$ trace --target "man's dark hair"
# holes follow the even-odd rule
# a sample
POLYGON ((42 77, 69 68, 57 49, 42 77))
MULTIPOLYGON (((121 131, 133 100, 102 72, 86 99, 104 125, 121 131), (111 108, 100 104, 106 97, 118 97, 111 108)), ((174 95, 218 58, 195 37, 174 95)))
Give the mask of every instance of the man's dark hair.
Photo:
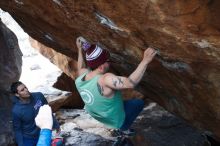
POLYGON ((11 92, 15 94, 16 92, 17 94, 17 87, 22 84, 24 84, 22 82, 18 81, 11 84, 11 92))

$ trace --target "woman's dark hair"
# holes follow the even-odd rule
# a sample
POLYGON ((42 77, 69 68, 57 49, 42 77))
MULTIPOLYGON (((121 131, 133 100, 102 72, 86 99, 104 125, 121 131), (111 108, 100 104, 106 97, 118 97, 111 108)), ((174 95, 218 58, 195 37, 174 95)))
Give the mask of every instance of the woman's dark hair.
POLYGON ((18 81, 11 84, 11 92, 15 94, 16 92, 17 94, 17 87, 22 84, 24 84, 22 82, 18 81))

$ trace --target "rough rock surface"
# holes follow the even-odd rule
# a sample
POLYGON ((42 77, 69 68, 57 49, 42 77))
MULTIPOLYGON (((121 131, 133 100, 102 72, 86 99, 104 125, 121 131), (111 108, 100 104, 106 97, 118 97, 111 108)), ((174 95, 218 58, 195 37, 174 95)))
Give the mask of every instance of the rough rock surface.
POLYGON ((58 89, 68 91, 72 93, 72 95, 67 99, 65 103, 63 103, 63 107, 70 108, 75 108, 80 109, 84 107, 84 104, 78 92, 77 92, 75 84, 73 79, 68 76, 64 73, 57 79, 57 82, 52 86, 58 89))
POLYGON ((117 1, 99 0, 93 1, 87 0, 83 1, 71 0, 46 0, 37 2, 33 0, 0 0, 0 8, 10 13, 13 17, 24 29, 33 38, 63 54, 75 60, 77 55, 77 50, 75 44, 75 40, 77 36, 82 35, 91 42, 96 42, 112 51, 112 57, 119 63, 112 66, 116 72, 123 75, 127 75, 132 72, 141 59, 143 51, 147 46, 152 46, 159 49, 160 52, 153 62, 149 65, 148 70, 139 86, 137 88, 143 95, 152 99, 164 107, 171 112, 183 118, 198 128, 210 131, 220 140, 220 127, 219 123, 220 117, 220 54, 219 50, 220 44, 220 21, 219 17, 220 11, 220 0, 188 0, 184 1, 164 0, 133 0, 127 1, 123 0, 117 1))
POLYGON ((17 38, 14 33, 3 24, 1 20, 0 23, 0 71, 0 89, 3 89, 9 91, 11 83, 15 81, 17 79, 19 79, 21 73, 22 59, 22 54, 19 47, 17 38))
POLYGON ((134 139, 135 143, 135 145, 142 146, 179 146, 211 146, 211 143, 208 141, 206 136, 204 132, 196 130, 196 129, 192 127, 184 121, 181 119, 169 113, 155 103, 149 103, 145 108, 142 113, 134 124, 133 127, 139 132, 134 139))
POLYGON ((70 93, 72 92, 64 91, 48 86, 44 85, 40 86, 39 86, 32 91, 35 92, 40 92, 44 95, 52 109, 53 112, 55 112, 61 108, 68 100, 68 98, 70 98, 72 94, 70 93))
POLYGON ((13 142, 12 124, 11 119, 11 112, 12 104, 10 100, 10 93, 9 91, 11 83, 18 80, 20 76, 21 72, 22 58, 22 54, 18 45, 18 41, 14 33, 10 30, 3 24, 1 20, 0 21, 0 145, 3 146, 8 145, 6 146, 13 145, 13 142))
POLYGON ((111 145, 112 141, 109 136, 110 135, 110 131, 102 124, 98 122, 94 119, 87 113, 83 110, 65 109, 60 109, 56 114, 56 116, 59 121, 62 125, 61 126, 61 136, 64 137, 65 143, 66 146, 79 145, 89 145, 94 146, 111 145))
MULTIPOLYGON (((184 146, 211 146, 206 137, 199 131, 185 123, 184 121, 170 114, 160 107, 154 103, 149 103, 145 108, 134 124, 133 127, 137 132, 135 137, 129 138, 131 142, 134 146, 184 146)), ((61 109, 56 113, 58 120, 62 123, 61 130, 62 130, 61 134, 66 142, 65 145, 88 145, 95 146, 112 145, 116 141, 116 137, 113 137, 111 130, 106 127, 102 124, 97 121, 90 116, 83 110, 79 110, 61 109)))

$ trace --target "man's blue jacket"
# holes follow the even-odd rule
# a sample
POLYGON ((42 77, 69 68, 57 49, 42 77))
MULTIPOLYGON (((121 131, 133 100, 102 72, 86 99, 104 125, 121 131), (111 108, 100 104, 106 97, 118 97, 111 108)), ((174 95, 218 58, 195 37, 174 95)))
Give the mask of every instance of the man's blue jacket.
MULTIPOLYGON (((30 102, 28 103, 22 103, 19 99, 18 97, 14 96, 13 99, 14 105, 12 110, 13 122, 13 127, 15 134, 15 138, 18 145, 19 146, 23 146, 23 137, 26 138, 38 138, 40 133, 40 128, 36 126, 35 122, 35 118, 37 115, 40 107, 44 105, 44 104, 48 104, 48 103, 44 96, 41 92, 34 92, 36 93, 31 93, 30 100, 30 102)), ((57 129, 59 128, 59 124, 55 118, 53 116, 53 128, 57 129)))

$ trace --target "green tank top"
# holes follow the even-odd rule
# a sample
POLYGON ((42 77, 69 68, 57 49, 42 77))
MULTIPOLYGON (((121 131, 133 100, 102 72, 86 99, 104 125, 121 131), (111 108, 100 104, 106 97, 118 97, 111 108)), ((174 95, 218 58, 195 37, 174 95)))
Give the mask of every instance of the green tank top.
POLYGON ((76 86, 81 96, 81 97, 85 104, 85 110, 94 118, 104 124, 112 128, 116 128, 117 129, 121 127, 124 121, 125 117, 124 107, 123 105, 122 96, 120 91, 115 91, 114 97, 108 98, 101 95, 98 89, 97 83, 99 78, 100 78, 100 75, 98 75, 91 79, 92 80, 83 81, 83 77, 89 72, 87 72, 82 75, 78 77, 75 81, 76 86))

